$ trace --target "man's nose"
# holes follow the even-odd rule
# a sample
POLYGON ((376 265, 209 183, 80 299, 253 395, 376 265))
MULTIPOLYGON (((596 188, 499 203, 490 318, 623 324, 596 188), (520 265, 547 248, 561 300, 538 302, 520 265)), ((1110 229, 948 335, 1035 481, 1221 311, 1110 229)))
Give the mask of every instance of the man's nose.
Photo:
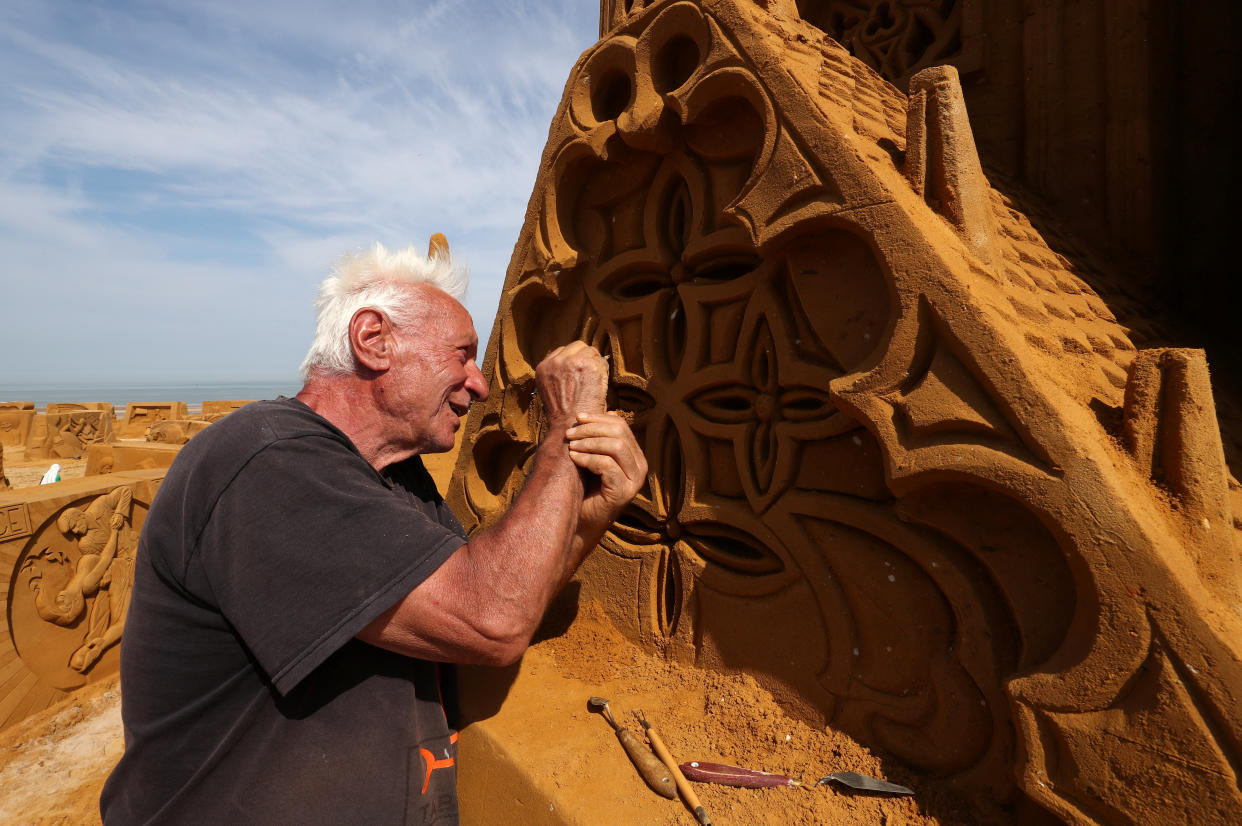
POLYGON ((489 390, 480 367, 472 359, 467 366, 468 375, 465 387, 475 401, 485 401, 489 395, 489 390))

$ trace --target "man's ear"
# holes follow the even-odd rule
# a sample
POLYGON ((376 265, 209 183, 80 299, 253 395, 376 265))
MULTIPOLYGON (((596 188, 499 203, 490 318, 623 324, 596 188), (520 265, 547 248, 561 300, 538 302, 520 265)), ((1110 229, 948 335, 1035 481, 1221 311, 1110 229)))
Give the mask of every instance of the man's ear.
POLYGON ((387 318, 380 312, 372 308, 363 308, 356 312, 350 321, 349 330, 349 340, 357 362, 370 371, 381 373, 390 368, 394 345, 393 330, 387 318))

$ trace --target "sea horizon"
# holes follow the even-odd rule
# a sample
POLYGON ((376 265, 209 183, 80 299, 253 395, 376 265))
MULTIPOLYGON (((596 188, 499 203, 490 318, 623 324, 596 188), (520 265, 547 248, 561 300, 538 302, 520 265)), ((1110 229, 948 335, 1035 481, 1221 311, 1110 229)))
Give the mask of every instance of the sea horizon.
POLYGON ((203 401, 229 400, 258 400, 295 395, 301 387, 300 378, 285 379, 144 381, 36 382, 0 383, 0 402, 24 401, 33 403, 41 412, 50 403, 111 402, 118 416, 123 416, 127 404, 139 402, 185 402, 191 410, 200 409, 203 401))

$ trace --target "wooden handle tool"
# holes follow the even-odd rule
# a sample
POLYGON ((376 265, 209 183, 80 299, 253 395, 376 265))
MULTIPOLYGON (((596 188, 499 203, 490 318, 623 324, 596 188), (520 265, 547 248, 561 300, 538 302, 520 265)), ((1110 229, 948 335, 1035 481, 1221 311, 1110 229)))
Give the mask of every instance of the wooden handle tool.
POLYGON ((634 732, 617 724, 613 718, 608 707, 609 701, 601 697, 591 697, 588 702, 588 707, 591 711, 600 713, 609 722, 622 746, 642 778, 653 791, 669 799, 675 799, 677 794, 673 776, 664 763, 654 755, 634 732))
POLYGON ((656 731, 651 727, 642 710, 638 709, 634 712, 644 729, 652 748, 672 774, 685 803, 702 826, 711 826, 711 822, 700 801, 669 751, 656 731))

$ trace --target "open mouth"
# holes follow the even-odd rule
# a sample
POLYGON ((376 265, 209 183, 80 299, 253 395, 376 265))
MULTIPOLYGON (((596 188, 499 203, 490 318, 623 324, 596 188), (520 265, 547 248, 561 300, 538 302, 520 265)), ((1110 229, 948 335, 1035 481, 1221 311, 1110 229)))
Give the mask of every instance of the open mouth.
POLYGON ((469 408, 469 404, 461 405, 449 402, 450 407, 459 419, 464 419, 468 412, 469 408))

